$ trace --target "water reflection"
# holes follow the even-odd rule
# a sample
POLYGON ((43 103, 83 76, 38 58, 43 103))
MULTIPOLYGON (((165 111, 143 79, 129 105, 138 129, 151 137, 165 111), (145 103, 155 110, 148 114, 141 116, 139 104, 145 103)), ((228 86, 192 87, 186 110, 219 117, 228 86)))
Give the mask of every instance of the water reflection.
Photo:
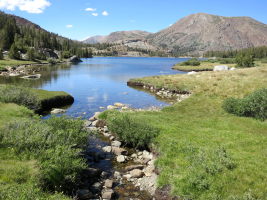
POLYGON ((153 106, 164 106, 168 105, 168 102, 164 102, 162 99, 158 99, 154 96, 148 93, 127 86, 126 82, 131 78, 156 75, 180 73, 171 69, 172 66, 178 62, 184 61, 186 59, 162 58, 94 58, 85 60, 82 63, 75 65, 36 66, 38 72, 42 75, 41 79, 33 80, 27 80, 16 77, 0 77, 0 83, 10 83, 29 87, 40 88, 53 91, 65 91, 73 95, 75 99, 74 103, 67 111, 67 115, 75 117, 85 113, 84 117, 89 117, 95 112, 100 110, 100 107, 105 107, 116 102, 124 103, 136 108, 141 108, 153 106))

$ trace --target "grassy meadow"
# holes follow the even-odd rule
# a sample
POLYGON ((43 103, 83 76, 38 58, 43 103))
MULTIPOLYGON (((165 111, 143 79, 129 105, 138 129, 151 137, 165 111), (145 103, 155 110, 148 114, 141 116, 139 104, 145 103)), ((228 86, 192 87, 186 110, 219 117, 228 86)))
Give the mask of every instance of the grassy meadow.
MULTIPOLYGON (((267 122, 245 117, 239 117, 225 112, 222 108, 222 104, 225 99, 229 97, 243 97, 258 89, 267 87, 267 67, 256 67, 250 68, 219 72, 202 72, 192 75, 169 75, 148 77, 130 80, 136 82, 160 88, 179 91, 187 91, 192 93, 191 97, 181 102, 165 108, 159 112, 148 111, 123 113, 124 114, 144 122, 160 130, 160 134, 154 139, 153 146, 159 154, 156 164, 160 173, 158 180, 158 186, 171 185, 173 195, 186 199, 195 199, 208 200, 225 199, 230 200, 267 199, 267 122)), ((104 116, 109 119, 118 117, 123 114, 109 110, 104 116)))

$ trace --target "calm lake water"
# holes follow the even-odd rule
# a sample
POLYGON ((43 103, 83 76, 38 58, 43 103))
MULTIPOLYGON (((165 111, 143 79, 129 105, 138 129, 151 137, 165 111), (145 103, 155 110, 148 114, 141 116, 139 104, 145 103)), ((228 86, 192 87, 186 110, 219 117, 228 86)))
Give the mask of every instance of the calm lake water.
POLYGON ((10 83, 28 86, 53 91, 64 91, 70 93, 75 99, 74 104, 67 109, 67 115, 75 117, 81 116, 86 117, 92 116, 94 112, 101 111, 100 107, 107 107, 108 105, 112 105, 116 102, 127 104, 135 108, 144 108, 154 106, 160 107, 168 105, 168 102, 165 102, 148 93, 127 86, 127 82, 130 78, 134 78, 147 76, 183 73, 178 71, 172 70, 171 68, 174 64, 187 60, 182 58, 143 58, 97 57, 90 59, 84 59, 83 62, 76 65, 62 65, 38 67, 42 75, 41 79, 35 80, 26 80, 16 77, 0 78, 0 83, 10 83))

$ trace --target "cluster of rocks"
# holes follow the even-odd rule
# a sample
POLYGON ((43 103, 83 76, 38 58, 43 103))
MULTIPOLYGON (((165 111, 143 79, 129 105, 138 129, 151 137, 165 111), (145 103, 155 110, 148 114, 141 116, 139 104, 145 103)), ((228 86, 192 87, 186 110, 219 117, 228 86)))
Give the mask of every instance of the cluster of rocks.
MULTIPOLYGON (((105 180, 102 181, 102 189, 100 193, 102 199, 112 199, 116 195, 115 190, 116 186, 124 184, 126 182, 131 184, 140 190, 144 190, 148 192, 152 195, 154 195, 156 188, 156 180, 157 176, 155 172, 155 165, 154 167, 155 156, 151 153, 147 151, 135 151, 127 149, 122 146, 122 142, 116 140, 115 136, 110 132, 107 126, 105 121, 99 119, 100 112, 96 112, 94 116, 87 121, 85 121, 85 126, 87 130, 96 132, 101 135, 109 141, 106 146, 101 147, 103 152, 107 154, 107 155, 111 154, 113 162, 117 162, 121 167, 112 173, 112 175, 105 180), (128 153, 131 151, 133 153, 128 153)), ((101 158, 108 159, 104 156, 101 156, 97 155, 101 158)), ((121 108, 124 105, 120 105, 121 108)))
POLYGON ((14 66, 12 67, 8 66, 1 70, 0 73, 1 76, 17 76, 26 75, 21 78, 30 79, 37 79, 41 77, 41 76, 42 75, 38 74, 35 73, 40 71, 40 68, 36 68, 32 69, 26 67, 31 65, 29 64, 30 65, 26 65, 14 66))
POLYGON ((184 93, 182 94, 175 91, 171 91, 165 88, 158 89, 152 86, 148 86, 144 85, 143 88, 146 89, 147 89, 154 93, 158 96, 162 98, 173 99, 178 101, 179 102, 186 99, 186 98, 190 97, 191 94, 189 93, 184 93))
POLYGON ((217 65, 219 66, 214 66, 213 71, 223 71, 234 70, 237 69, 233 67, 231 68, 230 68, 226 65, 217 65))

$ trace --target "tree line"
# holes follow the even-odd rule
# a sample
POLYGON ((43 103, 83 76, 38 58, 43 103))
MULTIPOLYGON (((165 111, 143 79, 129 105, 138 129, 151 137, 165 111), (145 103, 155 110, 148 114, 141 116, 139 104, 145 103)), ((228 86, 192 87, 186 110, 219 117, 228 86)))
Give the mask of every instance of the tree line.
POLYGON ((68 58, 74 55, 87 58, 92 57, 92 53, 91 48, 84 44, 80 42, 71 40, 60 36, 56 34, 48 32, 40 28, 38 28, 33 25, 18 25, 14 16, 8 15, 0 11, 0 58, 3 57, 2 51, 10 51, 9 56, 14 59, 20 59, 20 55, 19 52, 23 53, 27 53, 27 57, 31 58, 35 57, 38 59, 46 59, 46 55, 45 55, 43 50, 48 49, 54 51, 58 51, 61 58, 68 58))

